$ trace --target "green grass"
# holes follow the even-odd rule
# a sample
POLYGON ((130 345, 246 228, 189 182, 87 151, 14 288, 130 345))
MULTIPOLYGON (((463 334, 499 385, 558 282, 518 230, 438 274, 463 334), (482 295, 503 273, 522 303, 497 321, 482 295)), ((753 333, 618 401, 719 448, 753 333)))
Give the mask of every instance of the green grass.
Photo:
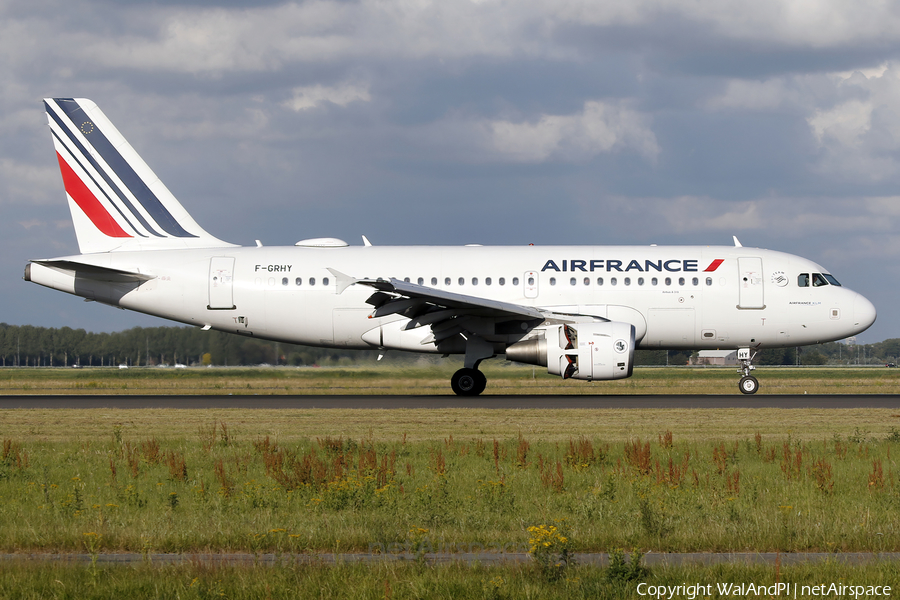
MULTIPOLYGON (((216 598, 265 599, 325 598, 359 600, 393 598, 513 599, 517 598, 566 599, 647 598, 638 594, 638 585, 671 586, 699 585, 714 592, 728 582, 769 587, 782 582, 798 586, 840 585, 857 586, 891 586, 893 595, 900 586, 900 572, 896 563, 879 563, 862 566, 848 566, 830 562, 823 565, 782 567, 733 565, 710 567, 656 567, 636 578, 617 578, 607 569, 577 566, 569 569, 558 579, 552 581, 530 566, 484 567, 461 564, 430 566, 419 564, 391 564, 323 566, 319 565, 266 567, 212 566, 201 564, 156 567, 151 565, 103 568, 54 564, 0 564, 0 598, 33 599, 180 598, 186 600, 216 598)), ((676 598, 689 598, 689 594, 681 593, 676 598)), ((770 597, 767 593, 746 597, 770 597)), ((810 598, 808 593, 797 598, 810 598)))
MULTIPOLYGON (((404 366, 301 368, 278 367, 256 368, 217 368, 163 369, 151 367, 126 369, 104 368, 69 369, 57 368, 5 368, 0 371, 0 394, 344 394, 452 394, 449 385, 450 375, 461 366, 456 360, 439 365, 404 366)), ((615 381, 587 382, 561 379, 547 374, 545 369, 527 367, 494 361, 484 363, 482 369, 488 377, 487 394, 737 394, 738 375, 735 367, 711 368, 637 368, 632 378, 615 381)), ((900 370, 879 368, 778 368, 759 368, 755 373, 765 394, 893 394, 900 393, 900 370)))
POLYGON ((620 547, 659 551, 895 551, 900 550, 898 457, 900 434, 891 424, 891 411, 576 411, 217 411, 216 416, 202 411, 15 411, 0 413, 0 547, 2 551, 220 552, 360 552, 397 549, 521 548, 528 545, 528 526, 555 524, 565 529, 572 550, 599 551, 620 547))
MULTIPOLYGON (((409 551, 414 557, 431 550, 460 551, 479 549, 531 550, 531 527, 558 527, 566 542, 551 537, 553 551, 609 551, 620 548, 660 551, 898 551, 900 415, 890 410, 234 410, 20 410, 0 411, 0 552, 107 552, 219 552, 274 553, 279 556, 409 551)), ((667 585, 735 583, 817 585, 900 585, 900 567, 895 561, 851 566, 834 562, 789 567, 740 565, 656 567, 641 571, 577 565, 561 570, 533 564, 481 566, 462 563, 431 565, 424 561, 258 566, 206 564, 196 560, 180 565, 105 566, 13 561, 0 563, 0 598, 639 598, 637 584, 667 585)))

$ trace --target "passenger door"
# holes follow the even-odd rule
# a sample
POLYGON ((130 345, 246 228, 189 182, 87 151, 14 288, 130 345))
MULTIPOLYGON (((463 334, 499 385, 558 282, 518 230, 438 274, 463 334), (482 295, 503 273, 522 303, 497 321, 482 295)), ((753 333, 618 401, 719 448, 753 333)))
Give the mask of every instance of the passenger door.
POLYGON ((233 301, 233 272, 235 259, 232 257, 212 257, 210 262, 209 279, 209 300, 208 309, 213 310, 228 310, 236 308, 233 301))
POLYGON ((738 309, 765 309, 764 296, 764 288, 762 264, 762 259, 757 257, 742 257, 738 259, 739 271, 739 298, 738 309))

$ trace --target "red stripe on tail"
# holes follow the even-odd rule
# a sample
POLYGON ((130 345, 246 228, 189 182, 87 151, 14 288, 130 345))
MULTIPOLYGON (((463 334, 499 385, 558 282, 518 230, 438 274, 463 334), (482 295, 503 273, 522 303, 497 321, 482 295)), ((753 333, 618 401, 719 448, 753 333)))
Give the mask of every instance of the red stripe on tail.
POLYGON ((91 192, 63 158, 57 153, 65 189, 69 196, 73 199, 92 222, 102 233, 110 237, 123 238, 133 237, 125 232, 91 192))

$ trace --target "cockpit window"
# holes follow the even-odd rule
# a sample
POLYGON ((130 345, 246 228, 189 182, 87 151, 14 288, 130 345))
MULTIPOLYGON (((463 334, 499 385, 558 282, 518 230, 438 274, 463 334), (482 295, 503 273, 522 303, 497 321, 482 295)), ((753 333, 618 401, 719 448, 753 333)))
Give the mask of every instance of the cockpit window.
POLYGON ((822 274, 818 273, 812 273, 813 281, 813 286, 818 287, 828 285, 828 281, 826 279, 822 274))
POLYGON ((810 279, 808 273, 803 273, 798 276, 798 287, 809 287, 810 279))
POLYGON ((832 285, 837 286, 841 286, 841 285, 832 275, 828 274, 822 274, 823 277, 832 285))

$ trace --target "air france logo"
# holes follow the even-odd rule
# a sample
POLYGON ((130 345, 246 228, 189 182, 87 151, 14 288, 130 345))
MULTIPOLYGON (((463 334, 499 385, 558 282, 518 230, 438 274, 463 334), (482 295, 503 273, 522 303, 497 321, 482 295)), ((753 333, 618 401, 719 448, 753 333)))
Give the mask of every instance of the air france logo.
POLYGON ((621 340, 616 341, 614 345, 615 350, 619 353, 623 353, 627 350, 628 346, 628 345, 625 341, 620 339, 621 340))
MULTIPOLYGON (((635 260, 628 261, 612 259, 595 259, 591 260, 567 259, 561 261, 561 265, 554 260, 548 259, 540 271, 573 272, 593 272, 597 271, 614 272, 648 272, 652 271, 663 272, 699 272, 699 261, 694 259, 648 260, 641 261, 635 260)), ((725 260, 715 258, 703 272, 715 272, 725 260)))

